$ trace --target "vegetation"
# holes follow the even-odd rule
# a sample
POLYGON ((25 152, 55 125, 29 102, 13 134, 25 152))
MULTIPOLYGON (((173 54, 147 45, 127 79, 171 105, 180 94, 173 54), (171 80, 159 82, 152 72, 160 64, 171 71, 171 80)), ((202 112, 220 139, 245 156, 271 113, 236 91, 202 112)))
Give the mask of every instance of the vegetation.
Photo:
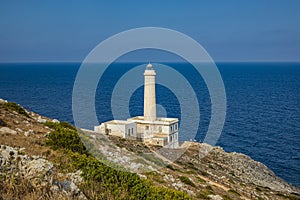
POLYGON ((29 117, 28 113, 19 105, 13 102, 4 102, 6 103, 2 103, 1 106, 2 106, 8 110, 13 111, 15 111, 20 114, 24 116, 29 117))
POLYGON ((57 149, 65 149, 70 150, 73 152, 77 152, 82 154, 86 154, 88 153, 78 134, 76 129, 72 128, 72 126, 70 125, 66 125, 66 122, 55 123, 49 122, 47 122, 44 124, 55 129, 47 136, 49 140, 45 143, 48 145, 52 147, 56 150, 57 149))
POLYGON ((235 182, 231 179, 227 180, 232 184, 235 184, 235 182))
POLYGON ((7 126, 7 124, 4 120, 0 119, 0 126, 7 126))
POLYGON ((207 196, 209 195, 213 195, 214 194, 213 191, 204 189, 200 191, 201 192, 197 194, 197 198, 204 199, 212 199, 207 196))
POLYGON ((188 178, 184 176, 180 176, 179 179, 184 183, 193 187, 196 187, 194 183, 188 178))
POLYGON ((200 183, 204 184, 205 183, 207 182, 203 179, 199 177, 197 177, 200 183))
POLYGON ((238 192, 232 189, 230 189, 229 192, 237 196, 241 196, 238 192))
POLYGON ((164 162, 160 159, 154 156, 153 154, 142 153, 138 155, 142 156, 144 159, 145 159, 149 161, 154 163, 159 166, 164 166, 164 162))
POLYGON ((223 196, 222 196, 224 200, 232 200, 232 198, 228 197, 230 196, 225 195, 223 196))
POLYGON ((154 185, 151 181, 141 178, 136 174, 117 170, 106 165, 88 153, 88 152, 83 144, 77 131, 64 123, 48 123, 47 121, 46 125, 54 129, 48 136, 48 141, 45 143, 56 149, 63 150, 67 156, 66 162, 70 162, 69 165, 64 165, 64 167, 68 167, 73 170, 82 170, 85 182, 80 187, 83 192, 91 199, 191 199, 187 194, 182 191, 178 191, 167 188, 154 185))

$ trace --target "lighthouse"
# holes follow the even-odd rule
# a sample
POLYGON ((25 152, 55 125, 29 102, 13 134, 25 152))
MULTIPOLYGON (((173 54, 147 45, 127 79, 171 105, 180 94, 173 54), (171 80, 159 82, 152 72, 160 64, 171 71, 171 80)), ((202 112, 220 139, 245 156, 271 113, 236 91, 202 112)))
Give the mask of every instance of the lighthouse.
POLYGON ((149 63, 146 67, 146 69, 144 73, 144 120, 147 121, 155 121, 156 119, 156 100, 155 81, 156 73, 154 69, 153 68, 152 64, 149 63))
POLYGON ((143 142, 146 144, 160 146, 167 148, 179 148, 178 135, 179 127, 178 122, 179 122, 178 118, 174 118, 160 117, 156 115, 156 90, 155 86, 156 80, 156 73, 153 67, 150 63, 146 67, 144 74, 144 111, 143 116, 137 116, 130 118, 126 120, 116 120, 116 119, 106 122, 94 127, 94 131, 108 135, 112 135, 125 138, 135 139, 143 142))

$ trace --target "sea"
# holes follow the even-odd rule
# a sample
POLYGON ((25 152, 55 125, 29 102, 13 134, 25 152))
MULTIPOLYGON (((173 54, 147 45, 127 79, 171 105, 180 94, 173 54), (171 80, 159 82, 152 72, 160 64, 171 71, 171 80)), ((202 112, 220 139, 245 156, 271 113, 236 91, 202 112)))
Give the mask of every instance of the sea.
MULTIPOLYGON (((222 132, 216 144, 228 152, 237 152, 246 154, 255 160, 263 163, 283 179, 299 187, 300 185, 300 63, 268 62, 225 62, 216 64, 222 78, 226 93, 226 118, 222 132)), ((0 63, 0 98, 19 103, 27 109, 45 116, 74 124, 72 109, 72 95, 75 78, 82 63, 0 63)), ((203 141, 207 131, 211 116, 211 103, 210 94, 204 80, 190 63, 163 63, 180 73, 190 83, 199 103, 199 108, 195 107, 192 111, 201 113, 197 131, 193 133, 180 133, 180 141, 189 140, 203 141)), ((135 67, 144 63, 111 63, 102 75, 95 93, 95 112, 100 123, 114 118, 111 109, 111 100, 114 89, 121 77, 135 67)), ((158 83, 156 86, 157 102, 160 106, 158 110, 158 114, 181 119, 181 103, 171 89, 158 83)), ((143 86, 139 86, 131 95, 128 108, 131 116, 143 115, 143 86)), ((83 128, 93 128, 89 126, 83 128)), ((189 96, 184 98, 188 100, 189 96)))

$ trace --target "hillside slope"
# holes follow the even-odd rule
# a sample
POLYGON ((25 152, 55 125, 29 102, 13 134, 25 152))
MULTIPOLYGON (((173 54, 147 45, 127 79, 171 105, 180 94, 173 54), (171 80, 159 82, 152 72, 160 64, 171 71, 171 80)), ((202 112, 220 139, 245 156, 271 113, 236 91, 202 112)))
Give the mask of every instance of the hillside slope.
POLYGON ((69 124, 44 117, 32 112, 28 112, 19 105, 0 100, 0 199, 299 199, 300 188, 291 185, 278 177, 263 164, 255 161, 245 155, 238 153, 227 153, 219 147, 213 147, 209 145, 191 142, 185 142, 182 149, 176 150, 167 150, 152 146, 146 146, 140 142, 109 136, 100 135, 94 132, 85 130, 77 130, 69 124), (167 159, 178 153, 183 154, 174 163, 167 159), (210 152, 200 160, 199 155, 205 152, 210 152))

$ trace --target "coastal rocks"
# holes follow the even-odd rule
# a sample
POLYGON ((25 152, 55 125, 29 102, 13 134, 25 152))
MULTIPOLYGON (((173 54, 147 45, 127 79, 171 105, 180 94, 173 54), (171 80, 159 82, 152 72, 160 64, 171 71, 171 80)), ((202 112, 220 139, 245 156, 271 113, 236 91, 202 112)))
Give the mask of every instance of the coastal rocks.
POLYGON ((82 172, 83 171, 79 170, 74 173, 68 173, 67 176, 70 177, 71 181, 75 183, 75 184, 79 184, 83 182, 83 179, 81 175, 82 175, 82 172))
POLYGON ((32 191, 41 191, 45 190, 55 199, 78 199, 83 200, 87 199, 77 186, 76 184, 80 184, 83 180, 81 176, 82 171, 78 171, 74 173, 62 174, 60 176, 60 181, 56 180, 57 175, 58 176, 52 163, 45 159, 39 156, 31 156, 25 155, 22 148, 14 148, 9 146, 1 145, 0 148, 0 178, 2 177, 1 181, 5 182, 9 182, 11 180, 15 180, 22 181, 25 186, 25 182, 30 185, 32 191))
POLYGON ((15 135, 18 133, 16 131, 11 129, 7 127, 3 127, 1 128, 0 129, 0 134, 10 134, 15 135))
MULTIPOLYGON (((19 135, 28 137, 34 135, 36 136, 34 137, 40 137, 42 136, 38 134, 45 134, 50 131, 48 130, 50 129, 43 125, 45 122, 53 120, 46 117, 41 116, 38 114, 33 112, 29 112, 25 109, 22 107, 18 105, 20 110, 24 110, 28 115, 29 116, 26 116, 15 111, 11 109, 8 109, 0 103, 0 135, 4 136, 5 135, 19 135)), ((8 140, 12 140, 12 138, 8 138, 8 140)))
POLYGON ((250 157, 243 154, 234 152, 230 153, 226 153, 221 149, 214 148, 211 154, 218 155, 218 158, 215 158, 219 161, 222 161, 222 167, 227 170, 230 175, 234 178, 238 178, 246 183, 254 183, 255 185, 259 185, 266 188, 269 188, 276 191, 287 192, 291 193, 296 189, 291 185, 287 183, 278 177, 268 168, 263 164, 259 162, 252 160, 250 157))
POLYGON ((55 123, 59 123, 60 121, 56 119, 52 119, 54 120, 51 120, 51 122, 55 123))
POLYGON ((39 123, 43 123, 47 122, 47 120, 42 118, 41 116, 38 116, 37 120, 39 123))
MULTIPOLYGON (((117 138, 108 138, 106 135, 98 134, 95 135, 96 132, 90 131, 88 132, 84 132, 89 134, 89 143, 93 144, 94 148, 99 152, 94 156, 101 160, 109 160, 108 164, 112 166, 112 167, 121 166, 124 170, 136 173, 142 173, 152 171, 158 171, 158 166, 154 162, 160 160, 154 157, 153 153, 134 152, 127 149, 121 144, 115 145, 112 140, 117 138), (115 164, 109 164, 110 162, 115 164)), ((129 147, 136 148, 142 148, 133 145, 129 147)))
POLYGON ((51 175, 52 173, 53 168, 53 164, 46 160, 42 158, 37 157, 33 157, 32 156, 33 160, 27 162, 26 165, 23 165, 23 168, 22 168, 26 175, 26 177, 30 178, 30 179, 35 177, 37 173, 40 176, 44 176, 51 175))
POLYGON ((223 200, 223 198, 219 195, 208 195, 208 197, 212 200, 223 200))
POLYGON ((9 101, 5 100, 4 100, 0 98, 0 103, 7 103, 9 101))
MULTIPOLYGON (((245 187, 250 187, 246 189, 250 191, 254 184, 255 185, 254 190, 265 191, 274 191, 284 193, 289 193, 300 194, 300 189, 286 182, 277 176, 267 167, 263 164, 252 159, 248 156, 243 154, 234 152, 230 153, 225 152, 221 147, 214 147, 208 144, 187 142, 186 146, 189 145, 189 148, 179 160, 179 163, 185 163, 187 167, 195 169, 203 176, 207 177, 215 182, 220 182, 221 184, 240 192, 246 194, 245 187), (242 182, 242 188, 237 184, 242 182)), ((253 194, 257 197, 263 194, 253 194)), ((251 196, 250 193, 246 196, 251 196)))
POLYGON ((164 174, 163 179, 168 185, 173 187, 177 190, 182 190, 186 192, 190 195, 195 195, 195 193, 191 190, 188 189, 185 184, 184 184, 178 179, 176 177, 176 180, 172 174, 164 174))
POLYGON ((27 137, 32 134, 34 134, 34 131, 30 129, 31 130, 29 130, 25 132, 24 133, 25 136, 27 137))

